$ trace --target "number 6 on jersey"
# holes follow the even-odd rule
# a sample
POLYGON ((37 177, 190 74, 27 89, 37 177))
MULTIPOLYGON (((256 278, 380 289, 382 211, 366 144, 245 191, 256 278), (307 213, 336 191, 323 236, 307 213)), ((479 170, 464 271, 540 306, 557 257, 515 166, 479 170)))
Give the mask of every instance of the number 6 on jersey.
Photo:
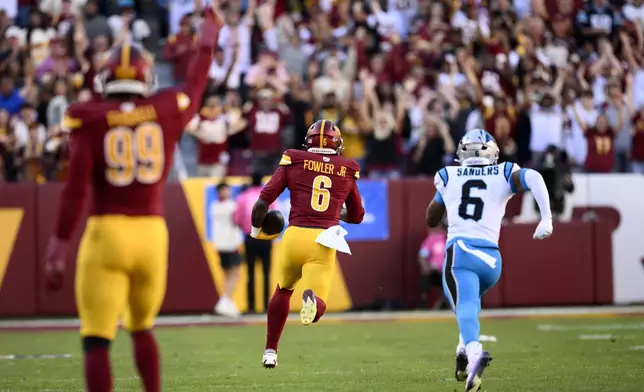
POLYGON ((327 176, 319 175, 314 178, 312 188, 311 204, 311 208, 315 211, 320 212, 324 212, 329 208, 331 195, 329 190, 332 185, 332 180, 327 176))

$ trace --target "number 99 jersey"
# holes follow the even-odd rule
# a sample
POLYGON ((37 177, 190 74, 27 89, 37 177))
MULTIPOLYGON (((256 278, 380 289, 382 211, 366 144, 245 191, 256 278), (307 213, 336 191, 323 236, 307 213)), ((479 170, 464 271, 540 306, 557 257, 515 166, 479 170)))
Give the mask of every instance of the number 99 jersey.
POLYGON ((456 238, 470 238, 488 241, 497 246, 498 244, 501 222, 504 215, 507 202, 517 192, 512 182, 512 173, 521 169, 518 165, 508 162, 499 164, 479 167, 465 166, 450 166, 439 170, 435 176, 434 181, 437 192, 435 200, 444 204, 447 212, 448 225, 448 242, 456 238))
POLYGON ((194 113, 190 113, 191 100, 185 93, 172 89, 167 89, 147 97, 135 98, 129 101, 105 100, 71 104, 62 120, 62 127, 71 133, 72 164, 84 166, 83 175, 77 181, 90 181, 94 190, 91 215, 118 214, 132 216, 163 215, 163 191, 166 178, 174 159, 175 146, 181 135, 185 126, 194 113))
POLYGON ((271 204, 287 187, 290 191, 291 205, 289 220, 289 225, 293 226, 313 228, 328 228, 338 224, 342 206, 346 203, 349 223, 360 223, 364 214, 364 210, 356 182, 359 177, 359 164, 355 161, 338 155, 320 154, 307 151, 290 149, 283 154, 278 169, 261 192, 260 197, 264 202, 271 204))

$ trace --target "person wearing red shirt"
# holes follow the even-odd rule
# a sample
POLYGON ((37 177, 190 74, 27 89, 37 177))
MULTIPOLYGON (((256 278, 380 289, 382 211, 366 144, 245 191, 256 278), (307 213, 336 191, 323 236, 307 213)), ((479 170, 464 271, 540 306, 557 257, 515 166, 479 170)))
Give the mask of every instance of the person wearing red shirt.
POLYGON ((190 17, 184 16, 180 21, 179 32, 175 35, 170 35, 164 48, 164 58, 172 63, 175 82, 179 83, 183 81, 186 77, 189 65, 191 60, 194 56, 197 46, 197 37, 192 28, 190 17))
POLYGON ((633 119, 633 134, 631 152, 631 171, 637 173, 644 174, 644 107, 638 112, 636 113, 633 119))
POLYGON ((230 156, 228 152, 228 138, 246 128, 247 123, 244 119, 233 115, 233 113, 225 113, 220 97, 215 96, 209 96, 205 101, 204 105, 200 111, 193 119, 187 129, 199 139, 198 170, 198 175, 204 177, 215 177, 222 178, 226 176, 228 164, 230 160, 230 156))
POLYGON ((596 124, 592 127, 584 128, 588 149, 587 156, 584 165, 585 171, 591 173, 611 173, 615 162, 614 151, 614 140, 616 133, 614 129, 609 124, 606 116, 602 115, 597 118, 596 124))
POLYGON ((250 146, 253 153, 252 165, 253 167, 253 172, 257 172, 263 175, 271 175, 277 167, 283 150, 283 144, 284 128, 292 123, 288 108, 283 104, 278 101, 273 90, 267 89, 261 89, 258 94, 258 101, 249 105, 245 108, 246 117, 248 122, 248 128, 250 139, 250 146))

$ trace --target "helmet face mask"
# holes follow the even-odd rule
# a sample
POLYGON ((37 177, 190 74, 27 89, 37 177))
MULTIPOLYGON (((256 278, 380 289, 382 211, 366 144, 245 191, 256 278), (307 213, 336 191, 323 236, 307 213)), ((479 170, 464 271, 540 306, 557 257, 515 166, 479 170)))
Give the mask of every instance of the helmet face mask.
POLYGON ((458 161, 462 166, 483 166, 496 164, 498 161, 500 150, 493 136, 481 129, 476 129, 467 132, 465 136, 460 140, 457 151, 458 161))

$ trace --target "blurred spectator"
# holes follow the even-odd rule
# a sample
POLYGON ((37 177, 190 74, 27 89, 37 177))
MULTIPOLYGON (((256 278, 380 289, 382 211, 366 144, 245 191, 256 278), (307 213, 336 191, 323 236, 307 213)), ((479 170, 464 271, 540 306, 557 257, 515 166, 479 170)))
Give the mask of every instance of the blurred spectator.
POLYGON ((442 274, 447 236, 447 229, 444 221, 440 226, 434 229, 429 229, 428 234, 421 245, 418 254, 418 261, 421 273, 420 290, 421 307, 425 307, 430 306, 428 302, 433 288, 436 288, 437 298, 431 306, 434 309, 439 309, 444 306, 447 302, 442 289, 442 274))
POLYGON ((593 104, 593 95, 591 90, 586 90, 581 93, 581 97, 568 107, 568 115, 571 120, 571 126, 566 144, 566 150, 572 163, 578 166, 582 166, 586 160, 587 150, 587 144, 585 135, 588 124, 595 124, 597 120, 599 113, 593 104))
POLYGON ((250 145, 252 152, 252 171, 264 175, 271 175, 277 167, 282 153, 284 149, 284 139, 289 137, 287 126, 291 124, 290 112, 286 106, 278 101, 274 91, 270 89, 263 89, 258 92, 257 97, 257 103, 248 103, 244 111, 248 124, 250 141, 250 145))
POLYGON ((367 151, 365 161, 366 168, 370 178, 383 179, 397 179, 400 175, 400 141, 399 139, 400 123, 396 121, 396 109, 392 101, 388 100, 381 103, 376 92, 376 78, 370 75, 364 73, 363 80, 364 94, 369 103, 370 111, 370 115, 373 119, 372 127, 367 131, 369 132, 366 143, 367 147, 367 151))
POLYGON ((36 80, 46 83, 50 83, 55 78, 65 78, 77 70, 77 62, 69 55, 66 47, 62 41, 62 39, 57 38, 50 41, 51 51, 49 56, 43 61, 39 65, 36 70, 36 80))
MULTIPOLYGON (((564 211, 566 193, 571 193, 575 190, 571 175, 570 163, 566 152, 559 149, 556 146, 552 145, 547 147, 543 154, 539 155, 539 160, 535 162, 534 168, 542 175, 549 193, 552 213, 554 218, 558 219, 564 211)), ((538 211, 538 207, 535 201, 534 205, 535 211, 538 211)))
POLYGON ((623 23, 623 16, 620 12, 611 7, 608 0, 588 0, 584 7, 576 15, 577 28, 583 40, 592 40, 602 36, 614 36, 623 23))
POLYGON ((142 47, 145 39, 149 37, 151 33, 150 27, 146 21, 136 16, 134 8, 135 4, 134 0, 119 0, 118 2, 120 14, 111 15, 107 20, 112 32, 112 37, 118 37, 134 44, 142 47))
POLYGON ((53 82, 53 97, 49 101, 47 108, 47 116, 46 125, 52 129, 58 130, 63 118, 65 112, 70 103, 69 102, 69 85, 65 79, 59 79, 53 82))
POLYGON ((190 61, 196 52, 197 44, 197 36, 191 24, 190 18, 185 16, 180 21, 178 34, 169 36, 164 48, 164 58, 171 63, 173 71, 174 81, 178 84, 182 83, 187 74, 190 61))
MULTIPOLYGON (((101 36, 107 37, 111 40, 112 38, 117 39, 119 38, 119 33, 113 36, 112 30, 105 16, 99 14, 98 4, 97 0, 88 0, 83 10, 84 31, 88 41, 93 42, 96 37, 101 36)), ((123 24, 129 27, 129 23, 125 23, 123 24)))
POLYGON ((239 280, 239 269, 241 262, 241 257, 238 252, 240 247, 243 243, 241 230, 234 221, 234 215, 237 207, 235 201, 231 197, 231 189, 226 183, 222 182, 217 185, 217 194, 218 198, 215 202, 211 204, 208 213, 210 214, 213 227, 213 232, 211 242, 219 255, 220 263, 225 275, 224 290, 219 300, 214 309, 216 313, 230 317, 238 317, 240 313, 232 297, 239 280))
POLYGON ((31 9, 26 32, 26 41, 30 48, 31 60, 34 67, 38 68, 43 61, 50 56, 50 41, 57 35, 56 30, 50 27, 47 21, 46 16, 36 9, 31 9))
MULTIPOLYGON (((483 127, 494 135, 501 149, 500 160, 515 160, 523 166, 541 166, 550 145, 567 154, 571 170, 641 172, 643 158, 641 114, 644 101, 644 1, 595 0, 420 0, 288 2, 273 0, 224 0, 214 2, 214 12, 223 25, 211 69, 206 97, 217 96, 217 119, 207 119, 182 138, 176 160, 184 162, 188 175, 198 175, 197 159, 212 143, 201 127, 216 129, 225 139, 209 173, 247 174, 250 167, 270 175, 284 148, 299 147, 310 124, 321 117, 337 122, 343 132, 345 155, 358 160, 372 178, 396 178, 403 175, 431 175, 440 165, 453 163, 453 147, 470 128, 483 127), (602 151, 601 170, 595 164, 597 151, 602 151), (610 145, 596 140, 605 140, 614 131, 610 145), (218 158, 230 157, 224 166, 218 158), (603 152, 611 150, 612 161, 603 152)), ((8 109, 11 124, 20 124, 18 113, 25 102, 34 107, 48 134, 40 157, 45 178, 63 178, 67 143, 57 124, 66 105, 95 96, 94 81, 108 49, 127 40, 158 53, 155 39, 166 36, 166 26, 178 31, 168 39, 155 68, 166 85, 172 83, 166 74, 172 73, 176 85, 184 80, 196 43, 194 33, 207 0, 155 1, 151 10, 134 0, 20 0, 0 12, 0 108, 8 109), (172 20, 152 20, 158 13, 165 16, 169 6, 172 20)), ((3 138, 4 154, 26 136, 19 125, 17 135, 11 126, 3 138)), ((14 174, 4 178, 24 178, 24 165, 9 165, 14 174)))
POLYGON ((619 114, 618 123, 616 127, 611 126, 608 118, 604 115, 600 115, 597 119, 595 125, 585 130, 587 142, 587 154, 584 166, 586 172, 597 173, 608 173, 612 171, 615 162, 614 149, 614 140, 618 131, 614 130, 619 128, 624 120, 623 115, 619 114))
POLYGON ((189 127, 193 129, 193 134, 199 139, 198 176, 221 178, 225 177, 227 173, 227 167, 230 160, 230 155, 227 150, 229 137, 245 129, 247 124, 245 119, 240 116, 239 113, 231 110, 227 115, 224 111, 224 105, 220 98, 216 96, 210 96, 206 98, 204 105, 189 127), (238 113, 237 117, 234 113, 238 113))
POLYGON ((15 79, 13 75, 5 74, 0 78, 0 109, 6 110, 11 115, 17 114, 22 107, 25 100, 25 90, 22 91, 15 87, 15 79))
MULTIPOLYGON (((245 257, 248 270, 247 295, 248 307, 248 313, 255 313, 255 267, 257 259, 260 258, 262 263, 263 277, 263 299, 264 309, 267 309, 269 299, 269 283, 272 255, 272 241, 260 240, 255 239, 250 236, 251 228, 251 216, 254 203, 257 201, 262 188, 262 175, 256 172, 251 175, 251 185, 237 196, 237 208, 234 215, 234 222, 241 228, 245 235, 244 247, 246 252, 245 257)), ((268 208, 273 209, 278 209, 275 203, 268 208)))
POLYGON ((82 10, 83 6, 87 3, 87 0, 40 0, 39 5, 39 9, 46 14, 51 15, 55 19, 68 12, 75 15, 79 14, 82 10))
POLYGON ((414 155, 414 160, 418 167, 416 172, 428 176, 432 176, 445 165, 445 154, 454 154, 455 150, 454 142, 449 134, 447 123, 440 118, 434 115, 428 115, 428 118, 423 122, 426 124, 424 129, 421 133, 414 155))
MULTIPOLYGON (((227 79, 227 86, 234 89, 242 87, 244 77, 252 63, 251 54, 251 29, 254 23, 253 16, 253 7, 249 7, 245 15, 243 15, 239 5, 234 2, 224 3, 228 6, 224 9, 218 8, 220 6, 219 2, 214 2, 215 11, 225 23, 219 33, 218 42, 224 53, 224 58, 236 59, 232 66, 232 69, 227 79)), ((275 0, 272 0, 267 2, 273 4, 275 0)))
POLYGON ((264 88, 268 88, 277 92, 280 96, 287 92, 288 88, 289 76, 285 65, 281 62, 277 61, 275 52, 263 51, 259 56, 257 63, 251 66, 245 77, 245 83, 250 87, 257 91, 264 88))

